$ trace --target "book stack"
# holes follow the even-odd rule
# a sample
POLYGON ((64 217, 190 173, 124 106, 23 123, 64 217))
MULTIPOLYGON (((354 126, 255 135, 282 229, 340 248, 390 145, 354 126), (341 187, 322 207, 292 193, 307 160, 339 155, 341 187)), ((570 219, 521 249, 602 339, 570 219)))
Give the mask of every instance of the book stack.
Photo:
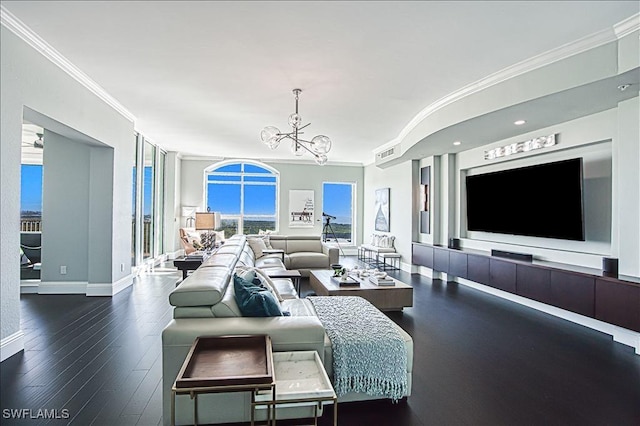
POLYGON ((394 280, 390 277, 389 276, 381 277, 380 277, 373 275, 369 277, 369 281, 373 284, 380 286, 394 286, 395 284, 394 280))

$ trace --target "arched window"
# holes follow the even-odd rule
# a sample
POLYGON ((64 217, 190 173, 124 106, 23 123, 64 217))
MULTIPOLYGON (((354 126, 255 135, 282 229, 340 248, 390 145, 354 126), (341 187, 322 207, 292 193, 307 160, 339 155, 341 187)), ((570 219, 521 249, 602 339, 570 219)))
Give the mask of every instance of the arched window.
POLYGON ((237 233, 248 234, 256 234, 261 230, 277 230, 279 182, 279 174, 277 170, 257 162, 233 160, 214 164, 205 170, 205 197, 206 207, 212 211, 221 212, 222 229, 227 237, 237 233))

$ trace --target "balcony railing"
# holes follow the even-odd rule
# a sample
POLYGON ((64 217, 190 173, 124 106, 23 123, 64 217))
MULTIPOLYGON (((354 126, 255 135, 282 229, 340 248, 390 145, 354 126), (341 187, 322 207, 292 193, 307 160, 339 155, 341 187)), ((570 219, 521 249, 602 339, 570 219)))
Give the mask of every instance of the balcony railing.
POLYGON ((20 232, 42 232, 42 222, 41 218, 21 218, 20 228, 20 232))

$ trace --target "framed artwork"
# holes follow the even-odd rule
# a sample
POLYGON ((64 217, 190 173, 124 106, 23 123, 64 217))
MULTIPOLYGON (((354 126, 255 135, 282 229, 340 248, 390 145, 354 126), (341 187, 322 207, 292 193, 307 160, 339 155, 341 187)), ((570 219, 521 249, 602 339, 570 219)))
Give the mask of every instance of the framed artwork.
POLYGON ((314 225, 314 190, 289 190, 289 227, 303 228, 306 227, 312 228, 314 225))
POLYGON ((421 169, 421 200, 420 223, 420 233, 430 234, 430 213, 429 202, 430 196, 429 192, 430 180, 430 166, 426 166, 421 169))
POLYGON ((390 232, 390 188, 383 188, 375 190, 375 231, 390 232))

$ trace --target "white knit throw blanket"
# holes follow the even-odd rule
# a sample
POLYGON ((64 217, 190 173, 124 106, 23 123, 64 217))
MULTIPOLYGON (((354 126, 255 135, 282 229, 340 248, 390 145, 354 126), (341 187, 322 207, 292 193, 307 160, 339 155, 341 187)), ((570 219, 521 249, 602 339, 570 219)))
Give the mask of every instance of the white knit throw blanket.
POLYGON ((307 297, 313 305, 332 343, 334 379, 334 387, 338 396, 351 392, 360 392, 375 396, 386 397, 396 401, 407 394, 407 354, 403 338, 396 328, 394 323, 366 300, 360 297, 347 296, 321 297, 307 297))

